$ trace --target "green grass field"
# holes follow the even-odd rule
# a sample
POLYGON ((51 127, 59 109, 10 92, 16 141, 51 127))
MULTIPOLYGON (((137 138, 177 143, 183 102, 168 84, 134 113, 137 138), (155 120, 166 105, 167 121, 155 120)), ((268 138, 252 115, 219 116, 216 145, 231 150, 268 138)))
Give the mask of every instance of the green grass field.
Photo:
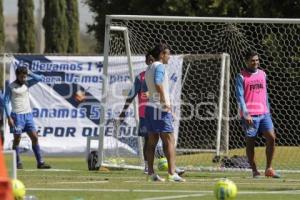
MULTIPOLYGON (((293 147, 279 146, 281 147, 276 147, 275 154, 273 161, 273 166, 277 169, 281 169, 296 170, 300 171, 300 159, 294 159, 300 157, 300 147, 297 146, 293 147)), ((205 167, 212 166, 216 167, 220 165, 218 163, 214 164, 212 162, 213 155, 210 153, 198 153, 200 154, 181 155, 177 155, 177 164, 180 166, 185 166, 187 162, 188 163, 193 166, 201 166, 205 167)), ((262 168, 264 167, 266 162, 265 157, 265 147, 256 147, 255 150, 255 154, 256 160, 258 167, 262 168)), ((246 149, 243 148, 239 149, 234 149, 229 151, 229 155, 228 156, 230 157, 234 155, 244 156, 245 154, 245 150, 246 149)))
MULTIPOLYGON (((273 179, 267 178, 253 179, 249 172, 189 172, 185 173, 186 183, 174 183, 168 182, 162 183, 150 182, 146 181, 146 177, 140 170, 126 170, 94 171, 88 171, 84 157, 47 157, 46 161, 52 165, 53 169, 49 170, 36 170, 34 157, 23 155, 22 158, 24 166, 24 170, 18 170, 18 178, 24 183, 27 188, 27 194, 36 196, 40 200, 86 200, 113 199, 120 200, 124 199, 128 200, 133 199, 156 200, 163 199, 186 199, 191 200, 196 199, 211 200, 215 199, 212 192, 214 185, 219 178, 226 177, 234 181, 238 187, 238 200, 291 200, 300 199, 300 174, 296 173, 290 173, 282 174, 282 179, 273 179)), ((166 176, 166 172, 160 172, 160 176, 166 176)))

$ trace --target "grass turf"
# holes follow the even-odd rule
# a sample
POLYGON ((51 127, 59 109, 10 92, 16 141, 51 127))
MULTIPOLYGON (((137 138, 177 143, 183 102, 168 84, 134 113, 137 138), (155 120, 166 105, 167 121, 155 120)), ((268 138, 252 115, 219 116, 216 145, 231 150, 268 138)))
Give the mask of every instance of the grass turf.
MULTIPOLYGON (((214 185, 219 178, 227 177, 234 181, 237 185, 239 193, 237 199, 242 200, 260 200, 258 199, 283 200, 300 199, 300 173, 285 173, 281 179, 272 179, 268 178, 252 179, 250 172, 187 172, 185 175, 187 182, 183 183, 174 183, 168 182, 162 183, 148 182, 145 175, 140 170, 121 170, 99 171, 88 171, 84 157, 46 157, 47 162, 51 164, 54 170, 37 170, 34 158, 33 156, 22 155, 24 170, 18 170, 18 178, 27 186, 27 194, 36 196, 40 200, 83 200, 114 199, 118 200, 125 199, 157 199, 161 198, 170 199, 190 199, 188 200, 198 199, 209 200, 214 199, 213 192, 214 185)), ((158 172, 162 176, 166 176, 166 172, 158 172)))

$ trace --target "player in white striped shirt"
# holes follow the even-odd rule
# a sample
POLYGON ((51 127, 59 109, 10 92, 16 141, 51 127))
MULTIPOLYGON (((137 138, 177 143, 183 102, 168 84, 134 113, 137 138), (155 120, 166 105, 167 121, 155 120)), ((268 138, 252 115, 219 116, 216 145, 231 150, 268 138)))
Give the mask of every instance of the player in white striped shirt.
POLYGON ((22 170, 23 166, 19 154, 19 145, 21 138, 21 133, 26 132, 30 138, 32 142, 32 149, 34 153, 37 163, 37 168, 42 169, 47 169, 52 168, 47 164, 43 160, 41 154, 40 147, 38 143, 38 137, 33 119, 29 98, 29 88, 37 83, 43 79, 43 77, 32 73, 28 73, 27 68, 22 66, 16 69, 16 80, 10 84, 7 88, 5 92, 4 100, 6 117, 8 118, 8 122, 10 127, 10 132, 14 134, 13 147, 16 153, 17 159, 17 168, 22 170), (10 102, 12 109, 10 113, 9 106, 10 102), (30 77, 29 81, 26 77, 30 77))
POLYGON ((173 118, 171 108, 169 89, 168 76, 165 64, 168 64, 170 57, 170 49, 164 44, 160 44, 151 49, 151 54, 155 60, 155 62, 147 68, 145 78, 149 94, 149 101, 147 105, 146 110, 145 116, 148 135, 147 155, 148 161, 148 173, 150 180, 155 181, 163 181, 165 180, 154 173, 153 165, 155 148, 160 137, 163 143, 165 152, 168 162, 168 180, 171 181, 181 182, 186 181, 175 172, 175 159, 176 155, 175 146, 175 140, 173 132, 173 118))

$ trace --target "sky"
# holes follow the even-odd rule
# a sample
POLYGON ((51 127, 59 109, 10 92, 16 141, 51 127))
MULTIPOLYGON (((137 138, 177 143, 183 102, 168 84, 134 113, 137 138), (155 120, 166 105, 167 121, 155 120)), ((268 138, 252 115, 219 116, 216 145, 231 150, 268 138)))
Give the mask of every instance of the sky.
MULTIPOLYGON (((89 9, 87 5, 83 4, 83 0, 78 0, 79 6, 78 5, 79 10, 80 20, 80 28, 81 32, 86 32, 86 24, 92 22, 92 14, 93 13, 89 12, 89 9)), ((18 0, 3 0, 3 12, 4 16, 13 16, 17 17, 18 6, 17 8, 17 6, 18 0)), ((39 1, 41 0, 34 0, 35 9, 35 13, 36 12, 39 6, 39 1)))

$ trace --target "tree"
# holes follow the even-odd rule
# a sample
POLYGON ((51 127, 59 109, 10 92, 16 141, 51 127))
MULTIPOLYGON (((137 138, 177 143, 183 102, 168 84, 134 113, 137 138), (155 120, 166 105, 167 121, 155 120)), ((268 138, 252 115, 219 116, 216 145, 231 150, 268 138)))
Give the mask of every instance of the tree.
POLYGON ((45 29, 45 42, 46 46, 45 47, 45 52, 48 53, 66 53, 67 51, 69 38, 68 35, 68 25, 66 11, 66 1, 56 0, 45 0, 45 16, 43 20, 43 25, 45 29))
POLYGON ((19 7, 18 14, 18 23, 17 27, 18 31, 18 38, 19 52, 22 53, 27 53, 34 52, 35 46, 35 36, 34 15, 34 5, 33 0, 18 0, 18 9, 19 7))
POLYGON ((3 5, 2 0, 0 0, 0 52, 3 52, 4 50, 5 39, 4 26, 3 10, 3 5))
POLYGON ((78 8, 78 4, 77 0, 66 0, 67 7, 67 11, 68 29, 68 36, 69 36, 67 52, 70 53, 78 53, 79 51, 79 19, 78 8))
POLYGON ((98 51, 103 51, 103 46, 105 23, 105 15, 113 14, 142 15, 161 15, 192 16, 239 17, 282 17, 299 18, 300 14, 300 5, 299 1, 295 0, 278 1, 268 0, 263 1, 255 0, 236 1, 234 0, 151 0, 151 6, 149 6, 149 1, 137 0, 125 0, 121 1, 115 0, 84 0, 94 14, 94 23, 88 25, 88 32, 93 33, 98 43, 98 51))

